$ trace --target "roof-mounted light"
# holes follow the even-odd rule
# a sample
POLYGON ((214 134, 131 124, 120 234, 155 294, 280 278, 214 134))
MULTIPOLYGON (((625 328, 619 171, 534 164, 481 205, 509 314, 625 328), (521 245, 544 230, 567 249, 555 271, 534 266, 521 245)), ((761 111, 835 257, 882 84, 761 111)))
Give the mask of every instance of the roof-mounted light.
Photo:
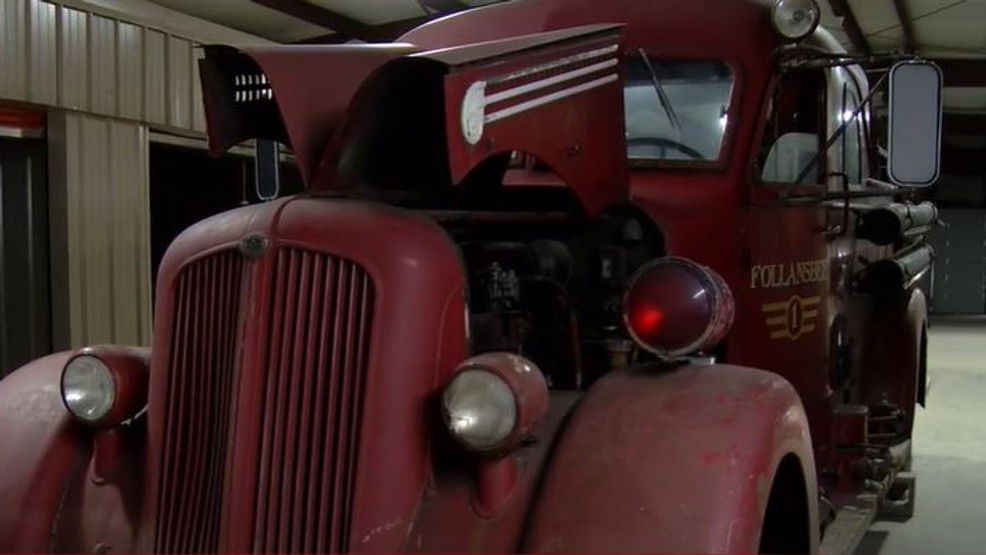
POLYGON ((816 0, 775 0, 771 13, 771 17, 774 28, 782 37, 794 41, 800 40, 812 34, 820 23, 820 9, 816 0))

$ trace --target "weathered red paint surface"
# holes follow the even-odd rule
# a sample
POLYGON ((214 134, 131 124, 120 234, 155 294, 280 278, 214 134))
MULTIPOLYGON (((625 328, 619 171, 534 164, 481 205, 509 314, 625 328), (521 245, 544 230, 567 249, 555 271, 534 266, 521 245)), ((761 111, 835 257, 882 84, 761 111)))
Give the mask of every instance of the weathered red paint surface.
MULTIPOLYGON (((260 47, 247 48, 241 51, 249 56, 265 74, 276 97, 281 101, 280 110, 287 136, 282 139, 291 143, 302 175, 306 182, 315 182, 318 163, 334 132, 344 118, 351 99, 365 78, 374 70, 388 61, 416 50, 414 46, 397 44, 368 47, 332 46, 260 47)), ((221 106, 206 94, 205 112, 210 132, 210 149, 217 154, 250 137, 241 135, 226 118, 221 106)))
MULTIPOLYGON (((462 273, 455 249, 444 233, 429 220, 401 210, 363 203, 317 199, 290 199, 261 206, 245 208, 196 224, 175 243, 161 266, 158 295, 162 307, 174 306, 172 284, 182 266, 212 251, 238 247, 241 238, 259 232, 270 240, 270 252, 286 246, 324 252, 359 262, 372 277, 376 286, 370 365, 367 371, 365 409, 360 420, 358 472, 355 477, 350 551, 385 551, 397 549, 403 541, 429 474, 428 451, 428 404, 435 391, 466 356, 462 273)), ((257 457, 262 399, 245 396, 235 413, 238 451, 228 490, 230 512, 220 546, 224 550, 249 552, 256 502, 257 457)), ((267 308, 271 255, 256 259, 242 326, 248 351, 242 354, 241 389, 260 392, 264 388, 249 381, 264 379, 266 358, 262 353, 267 308)), ((150 485, 159 480, 160 439, 164 434, 163 412, 167 356, 155 357, 150 400, 150 485)), ((154 352, 169 352, 171 314, 164 308, 158 310, 154 352)), ((145 510, 145 522, 156 513, 153 494, 145 510)))
MULTIPOLYGON (((758 551, 761 521, 775 473, 782 457, 792 454, 800 459, 808 491, 815 491, 811 452, 804 411, 792 386, 776 374, 729 365, 692 366, 662 375, 649 368, 607 374, 586 396, 568 423, 550 464, 523 549, 533 551, 647 552, 658 546, 661 551, 702 553, 717 552, 745 553, 758 551)), ((811 519, 817 516, 814 496, 809 496, 811 519)), ((816 533, 810 545, 817 543, 817 520, 808 527, 816 533)))
MULTIPOLYGON (((597 214, 609 206, 626 198, 628 187, 622 142, 623 125, 622 121, 623 103, 621 86, 618 81, 573 97, 569 102, 558 102, 538 108, 528 117, 511 118, 493 125, 478 144, 472 146, 463 138, 461 119, 463 101, 470 86, 481 80, 490 80, 581 52, 619 44, 619 39, 607 25, 574 29, 581 34, 592 33, 571 44, 559 44, 551 48, 536 48, 539 42, 547 44, 559 42, 563 34, 543 36, 538 42, 530 41, 523 47, 534 51, 529 55, 514 55, 509 58, 483 56, 483 63, 467 65, 463 63, 447 77, 445 84, 447 110, 446 127, 453 180, 460 182, 473 170, 496 154, 508 154, 513 151, 536 152, 578 196, 588 213, 597 214)), ((522 46, 512 43, 485 45, 481 52, 493 45, 505 50, 522 46)), ((434 57, 444 57, 453 52, 440 51, 434 57)))
MULTIPOLYGON (((205 484, 183 484, 162 467, 166 443, 182 432, 168 427, 169 373, 184 362, 172 360, 180 272, 218 253, 239 251, 252 234, 266 238, 264 252, 248 254, 237 293, 243 304, 234 323, 237 375, 229 428, 220 442, 188 449, 230 448, 231 463, 221 469, 217 550, 238 552, 271 550, 252 538, 268 507, 307 475, 288 464, 261 463, 260 453, 272 442, 303 450, 293 437, 312 423, 304 416, 288 417, 277 438, 266 437, 268 414, 304 405, 315 385, 305 380, 278 404, 264 396, 269 374, 301 365, 269 360, 269 345, 278 327, 269 317, 286 304, 272 296, 278 249, 293 249, 350 260, 370 276, 374 289, 363 407, 353 419, 351 481, 337 488, 350 497, 349 511, 324 525, 343 529, 340 550, 497 551, 526 550, 755 551, 764 509, 779 460, 797 456, 810 508, 811 547, 817 547, 816 452, 826 453, 832 397, 828 382, 828 328, 839 314, 848 317, 850 331, 864 333, 871 323, 885 330, 886 341, 923 331, 926 311, 920 297, 877 318, 846 295, 840 265, 852 256, 850 245, 825 239, 832 215, 818 206, 788 206, 753 178, 752 161, 763 131, 765 97, 774 77, 772 53, 778 44, 763 3, 739 1, 522 0, 440 20, 406 35, 407 46, 252 49, 245 51, 271 81, 285 130, 307 183, 322 194, 359 183, 359 172, 346 173, 347 154, 365 138, 399 134, 374 118, 375 101, 409 91, 441 90, 443 118, 398 139, 431 146, 421 133, 438 131, 445 143, 394 172, 411 182, 419 177, 411 170, 437 160, 456 184, 499 151, 524 150, 550 162, 589 215, 630 198, 662 227, 669 252, 709 265, 723 275, 737 299, 737 322, 725 345, 725 361, 762 370, 725 365, 693 366, 662 375, 647 369, 612 373, 585 393, 553 392, 546 416, 532 442, 498 461, 480 461, 452 444, 441 424, 436 398, 452 370, 468 356, 464 275, 459 251, 444 231, 424 216, 378 204, 325 197, 298 197, 221 214, 190 228, 170 249, 159 272, 148 414, 131 428, 96 431, 71 421, 58 396, 58 379, 68 353, 40 359, 0 383, 0 550, 90 550, 102 542, 121 552, 154 550, 164 482, 195 503, 205 484), (616 85, 546 107, 489 131, 496 144, 464 144, 454 115, 472 82, 616 38, 626 53, 644 49, 654 57, 726 61, 736 77, 722 162, 693 169, 628 169, 622 158, 622 98, 616 85), (765 307, 819 297, 814 329, 793 338, 772 338, 765 307), (781 287, 764 287, 763 268, 821 260, 832 274, 827 279, 781 287), (523 36, 594 24, 620 24, 564 39, 523 36), (273 493, 260 491, 261 475, 284 471, 273 493), (476 47, 441 50, 479 41, 502 41, 476 47)), ((889 389, 902 404, 912 396, 920 354, 910 348, 865 359, 871 392, 889 389)), ((212 144, 218 149, 242 139, 206 94, 212 144)), ((301 525, 281 512, 280 545, 292 545, 301 525)), ((288 349, 300 361, 307 347, 299 340, 288 349)), ((399 116, 415 121, 411 105, 399 116)))
POLYGON ((61 370, 71 354, 66 352, 39 359, 21 368, 4 379, 0 388, 0 467, 0 499, 4 499, 4 509, 0 510, 0 544, 8 551, 46 551, 50 549, 51 532, 55 525, 60 502, 70 482, 77 479, 85 463, 86 451, 82 426, 71 418, 64 407, 59 390, 61 370))

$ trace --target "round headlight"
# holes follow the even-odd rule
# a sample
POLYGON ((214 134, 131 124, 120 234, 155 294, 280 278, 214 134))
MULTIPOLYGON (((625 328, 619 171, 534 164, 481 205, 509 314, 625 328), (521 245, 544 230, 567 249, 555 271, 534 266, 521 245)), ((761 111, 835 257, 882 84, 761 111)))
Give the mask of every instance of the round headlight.
POLYGON ((61 382, 62 397, 66 407, 75 417, 88 422, 97 422, 108 414, 113 407, 115 396, 115 382, 112 374, 107 365, 94 356, 80 355, 72 359, 66 366, 63 372, 61 382))
POLYGON ((541 372, 533 362, 517 354, 505 352, 491 352, 472 357, 458 366, 443 393, 443 410, 446 424, 452 436, 467 449, 486 455, 500 455, 520 446, 531 437, 546 412, 549 402, 549 394, 547 384, 541 372))
POLYGON ((782 36, 791 40, 800 40, 811 34, 818 26, 820 19, 820 10, 816 0, 776 0, 771 13, 772 22, 777 32, 782 36))
POLYGON ((734 305, 730 290, 720 276, 711 269, 679 257, 664 257, 646 264, 634 275, 624 298, 624 318, 628 332, 640 346, 667 360, 712 348, 723 339, 731 326, 734 315, 734 305))
POLYGON ((458 373, 446 388, 443 398, 447 426, 455 438, 469 448, 478 451, 488 451, 497 449, 505 442, 514 430, 517 419, 517 410, 516 399, 510 386, 501 378, 495 374, 482 369, 469 369, 458 373))

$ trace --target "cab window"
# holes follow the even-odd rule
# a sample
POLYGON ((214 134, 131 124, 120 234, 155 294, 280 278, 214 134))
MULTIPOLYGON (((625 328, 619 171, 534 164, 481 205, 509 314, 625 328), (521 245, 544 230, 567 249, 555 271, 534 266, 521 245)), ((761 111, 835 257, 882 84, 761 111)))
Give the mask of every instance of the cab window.
POLYGON ((632 161, 711 162, 720 159, 727 124, 734 79, 729 66, 721 62, 670 61, 652 58, 637 57, 628 61, 624 93, 628 157, 632 161))
MULTIPOLYGON (((770 113, 765 129, 763 143, 758 161, 761 181, 769 183, 796 183, 799 177, 817 156, 824 142, 825 76, 823 72, 811 70, 800 70, 785 72, 780 78, 769 107, 770 113)), ((818 184, 824 168, 824 159, 813 165, 801 182, 805 184, 818 184)))
POLYGON ((863 145, 863 134, 861 122, 862 113, 852 117, 860 102, 857 94, 846 84, 843 96, 843 103, 842 122, 849 122, 842 137, 842 159, 844 172, 849 183, 854 184, 862 183, 863 179, 862 165, 863 145))

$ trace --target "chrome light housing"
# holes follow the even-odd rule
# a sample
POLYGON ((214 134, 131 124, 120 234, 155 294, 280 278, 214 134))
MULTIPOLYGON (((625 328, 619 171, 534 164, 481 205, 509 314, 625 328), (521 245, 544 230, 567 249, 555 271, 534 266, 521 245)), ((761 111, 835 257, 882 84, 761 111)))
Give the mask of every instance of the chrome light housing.
POLYGON ((467 446, 480 452, 497 447, 508 437, 515 427, 517 416, 516 400, 510 387, 498 376, 485 370, 471 369, 459 373, 451 382, 445 392, 444 399, 447 424, 454 437, 467 446))
POLYGON ((639 346, 665 360, 674 360, 682 356, 711 349, 725 337, 733 323, 735 308, 731 291, 723 279, 712 269, 680 257, 664 257, 653 260, 641 267, 632 278, 623 298, 623 313, 627 331, 639 346))
POLYGON ((515 448, 531 433, 546 411, 548 403, 548 389, 540 370, 531 362, 523 357, 510 353, 488 353, 468 359, 456 369, 442 396, 443 412, 447 428, 453 437, 468 450, 484 454, 500 454, 515 448))
POLYGON ((62 371, 61 380, 61 396, 66 409, 77 419, 87 424, 98 427, 113 426, 134 418, 143 412, 146 406, 150 360, 150 353, 148 349, 113 346, 97 346, 82 349, 71 357, 62 371))
POLYGON ((64 403, 67 409, 77 418, 90 423, 97 422, 106 416, 113 407, 116 394, 116 385, 110 368, 98 358, 88 355, 79 355, 70 360, 63 371, 61 379, 61 390, 64 403))
POLYGON ((814 32, 820 21, 821 12, 816 0, 775 0, 771 13, 771 17, 774 28, 782 37, 794 41, 801 40, 814 32))

